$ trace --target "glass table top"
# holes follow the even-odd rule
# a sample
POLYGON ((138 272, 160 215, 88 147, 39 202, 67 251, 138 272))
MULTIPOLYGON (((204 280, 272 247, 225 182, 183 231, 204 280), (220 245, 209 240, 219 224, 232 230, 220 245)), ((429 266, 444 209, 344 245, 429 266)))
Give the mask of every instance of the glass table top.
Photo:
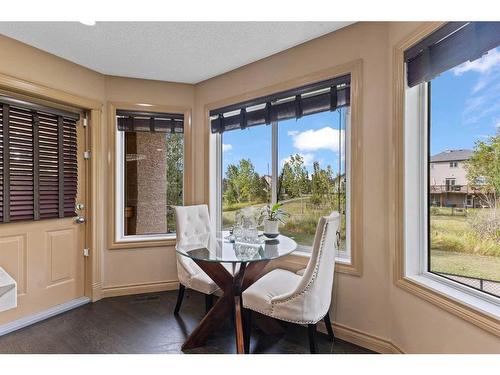
POLYGON ((184 238, 177 243, 176 247, 176 251, 180 254, 195 260, 230 263, 250 262, 275 259, 288 254, 296 250, 297 244, 293 239, 279 234, 276 238, 268 238, 263 235, 259 235, 258 239, 250 241, 243 241, 237 240, 227 231, 217 231, 210 233, 205 233, 198 235, 184 238))

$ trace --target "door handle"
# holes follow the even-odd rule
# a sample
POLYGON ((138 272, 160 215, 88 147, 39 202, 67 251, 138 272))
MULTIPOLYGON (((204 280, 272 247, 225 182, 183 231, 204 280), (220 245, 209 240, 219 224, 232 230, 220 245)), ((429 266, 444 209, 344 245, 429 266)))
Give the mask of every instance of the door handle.
POLYGON ((80 224, 82 224, 86 222, 86 219, 85 218, 81 216, 77 216, 75 219, 75 223, 80 224))

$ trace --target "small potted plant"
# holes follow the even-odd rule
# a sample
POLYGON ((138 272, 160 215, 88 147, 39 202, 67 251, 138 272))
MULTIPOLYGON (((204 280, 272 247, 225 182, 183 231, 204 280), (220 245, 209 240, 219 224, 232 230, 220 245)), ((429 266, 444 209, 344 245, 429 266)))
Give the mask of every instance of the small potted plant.
POLYGON ((278 227, 279 223, 285 224, 285 220, 290 215, 282 209, 282 203, 276 203, 272 205, 268 205, 264 207, 262 212, 264 228, 264 234, 266 237, 273 238, 278 236, 279 232, 278 227))

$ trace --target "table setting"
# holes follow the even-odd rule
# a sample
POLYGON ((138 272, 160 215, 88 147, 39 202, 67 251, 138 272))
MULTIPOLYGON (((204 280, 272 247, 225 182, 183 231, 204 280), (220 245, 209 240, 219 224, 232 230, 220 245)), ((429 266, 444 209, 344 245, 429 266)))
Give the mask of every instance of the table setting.
POLYGON ((182 349, 190 349, 203 345, 210 334, 220 325, 221 319, 228 318, 232 312, 235 318, 236 349, 237 353, 244 353, 244 343, 241 310, 241 293, 261 277, 266 266, 270 261, 292 253, 298 246, 292 238, 279 234, 279 222, 283 223, 289 215, 281 209, 279 204, 269 205, 259 209, 251 207, 245 208, 236 213, 234 226, 226 230, 213 230, 179 238, 175 249, 179 255, 190 258, 215 282, 223 293, 217 302, 208 312, 197 327, 185 341, 182 349), (229 272, 223 264, 232 263, 233 273, 229 272))

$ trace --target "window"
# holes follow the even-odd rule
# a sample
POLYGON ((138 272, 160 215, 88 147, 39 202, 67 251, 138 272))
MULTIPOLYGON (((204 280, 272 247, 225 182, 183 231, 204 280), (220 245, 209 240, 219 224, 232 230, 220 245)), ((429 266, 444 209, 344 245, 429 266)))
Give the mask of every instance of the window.
POLYGON ((244 131, 233 131, 224 133, 222 140, 222 163, 223 167, 222 186, 222 229, 229 229, 234 225, 236 212, 243 207, 250 207, 261 208, 271 200, 272 178, 271 144, 272 136, 272 126, 262 125, 248 128, 244 131))
POLYGON ((183 205, 184 146, 183 131, 183 114, 158 113, 116 110, 117 130, 116 145, 117 149, 116 164, 117 180, 116 209, 116 241, 160 239, 167 238, 175 234, 175 219, 171 205, 183 205))
POLYGON ((497 311, 500 303, 500 248, 497 189, 495 181, 500 177, 496 168, 500 134, 496 126, 500 115, 499 101, 500 67, 499 61, 500 23, 449 23, 420 43, 406 51, 407 73, 405 128, 405 201, 406 221, 405 225, 406 275, 420 282, 489 312, 497 311), (447 162, 454 172, 444 171, 436 162, 447 162), (466 48, 459 47, 464 43, 477 47, 469 56, 466 48), (444 189, 439 186, 439 181, 444 181, 444 189), (427 60, 420 57, 427 53, 427 60))
POLYGON ((250 103, 239 104, 211 111, 212 131, 218 135, 220 166, 219 175, 222 193, 217 204, 221 217, 220 222, 223 230, 233 226, 235 210, 250 206, 259 208, 271 202, 281 201, 284 210, 291 214, 286 224, 282 225, 280 231, 296 240, 299 246, 298 252, 310 253, 319 216, 329 215, 333 211, 339 211, 342 217, 340 250, 338 254, 338 261, 350 263, 348 240, 349 225, 348 220, 350 174, 347 166, 349 155, 347 139, 349 132, 349 75, 338 79, 312 87, 297 89, 293 92, 276 94, 271 98, 257 99, 250 103))
POLYGON ((323 112, 299 119, 291 119, 278 123, 278 186, 277 193, 278 201, 283 202, 283 208, 292 215, 281 229, 282 233, 294 238, 298 244, 299 251, 310 252, 312 247, 317 223, 320 216, 328 215, 333 211, 338 211, 341 215, 341 242, 338 256, 348 261, 348 255, 346 251, 346 194, 347 184, 345 152, 346 144, 346 128, 347 108, 341 108, 334 111, 323 112))
POLYGON ((78 171, 76 125, 80 115, 6 97, 0 97, 0 222, 4 223, 22 220, 34 220, 70 217, 75 216, 78 171))
POLYGON ((448 70, 430 81, 427 85, 429 101, 428 108, 429 114, 427 125, 429 134, 428 149, 430 157, 438 155, 445 150, 450 157, 465 156, 467 160, 459 165, 457 161, 451 161, 449 166, 457 170, 453 172, 457 177, 445 178, 446 192, 443 191, 445 206, 429 211, 429 228, 428 271, 455 281, 500 298, 500 239, 496 231, 500 226, 500 222, 496 218, 500 206, 495 197, 497 191, 493 180, 500 177, 497 171, 489 171, 485 187, 480 187, 476 184, 478 173, 488 172, 491 163, 489 147, 495 147, 498 137, 497 120, 500 115, 500 108, 494 108, 492 104, 500 99, 496 87, 500 82, 500 64, 496 62, 490 63, 492 56, 500 55, 500 49, 493 49, 473 63, 465 63, 448 70), (485 72, 478 71, 477 66, 490 65, 485 72), (482 84, 481 92, 477 91, 477 84, 482 84), (450 136, 450 130, 454 128, 454 135, 450 136), (476 208, 472 205, 473 200, 477 202, 476 208))
POLYGON ((446 191, 449 192, 454 191, 455 186, 456 182, 456 179, 454 178, 446 178, 445 181, 446 191))

